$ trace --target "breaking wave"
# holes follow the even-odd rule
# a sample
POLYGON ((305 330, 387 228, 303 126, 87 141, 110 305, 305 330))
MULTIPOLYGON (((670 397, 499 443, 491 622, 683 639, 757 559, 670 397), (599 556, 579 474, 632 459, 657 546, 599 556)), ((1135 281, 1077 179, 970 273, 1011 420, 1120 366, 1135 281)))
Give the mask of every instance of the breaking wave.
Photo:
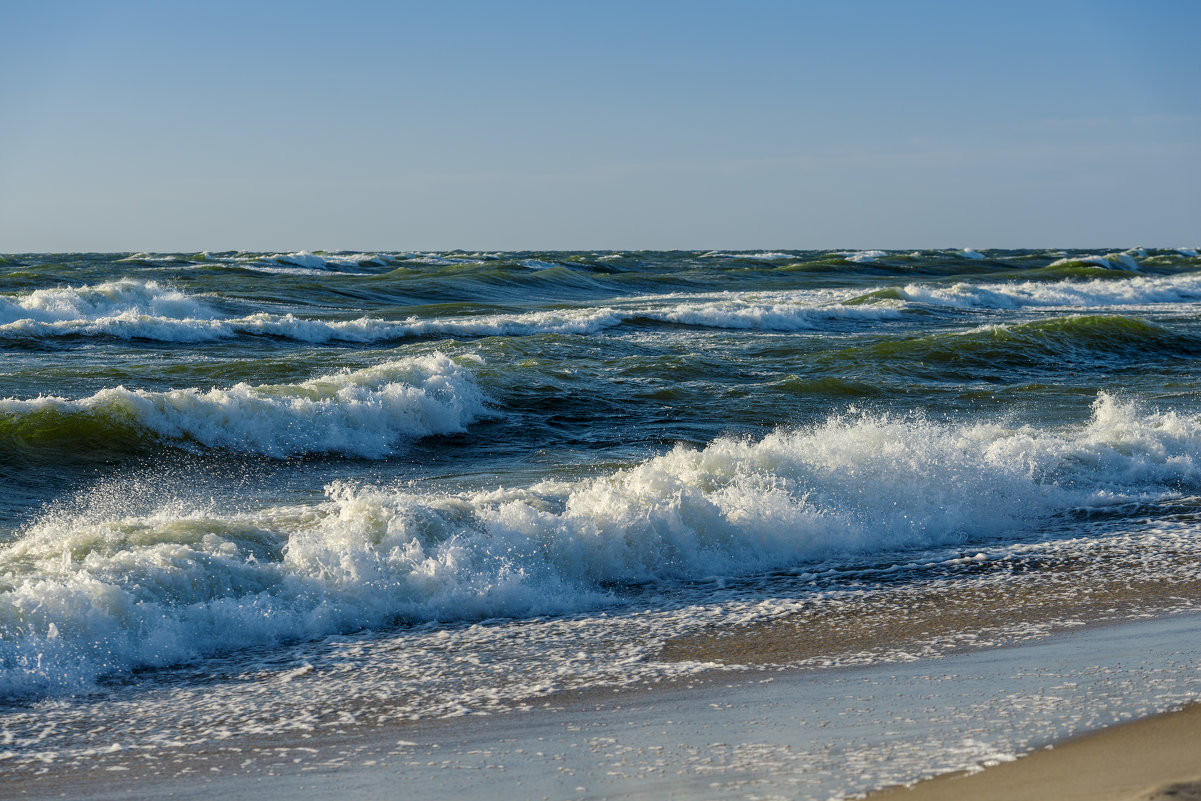
POLYGON ((1171 276, 1138 276, 1125 279, 1045 282, 1041 281, 1006 282, 990 284, 957 283, 948 287, 926 284, 908 284, 898 291, 899 297, 905 301, 940 306, 968 309, 976 308, 1009 309, 1028 307, 1098 307, 1190 302, 1201 299, 1201 273, 1185 273, 1171 276))
POLYGON ((91 336, 187 343, 211 342, 245 336, 269 336, 313 343, 339 342, 372 343, 428 336, 518 336, 542 334, 592 334, 633 322, 660 322, 729 329, 792 331, 818 329, 829 323, 857 319, 872 321, 900 315, 899 310, 877 306, 870 308, 839 304, 830 293, 733 293, 698 299, 675 295, 636 297, 617 304, 527 312, 390 320, 366 316, 348 320, 326 320, 263 312, 237 317, 225 315, 213 303, 156 283, 124 279, 95 286, 39 290, 12 299, 0 298, 0 337, 15 339, 91 336))
POLYGON ((59 452, 81 450, 105 455, 150 441, 190 448, 207 448, 281 458, 304 454, 331 453, 370 458, 384 457, 409 440, 430 435, 457 433, 486 413, 484 398, 469 368, 441 354, 397 360, 366 369, 323 376, 296 384, 268 385, 239 384, 205 391, 192 388, 159 392, 112 387, 78 400, 47 396, 28 400, 0 399, 0 445, 11 454, 35 455, 40 451, 59 452))
MULTIPOLYGON (((224 651, 404 622, 461 620, 571 612, 609 602, 622 587, 790 568, 819 560, 972 543, 1044 526, 1055 516, 1196 492, 1201 484, 1201 421, 1171 412, 1149 412, 1102 394, 1084 423, 1057 431, 1021 426, 940 423, 917 416, 840 415, 812 428, 777 431, 758 441, 720 439, 699 450, 682 446, 634 466, 585 480, 551 480, 525 488, 440 493, 416 487, 332 483, 321 503, 234 513, 167 497, 154 482, 99 487, 79 502, 50 508, 0 551, 0 695, 71 692, 137 668, 179 663, 224 651)), ((439 358, 427 365, 403 368, 453 383, 459 369, 439 358)), ((464 422, 438 402, 437 425, 454 428, 464 422)), ((332 381, 343 386, 380 386, 355 373, 332 381)), ((274 437, 253 432, 267 448, 289 448, 274 437)), ((389 437, 376 435, 367 448, 382 447, 389 437)))

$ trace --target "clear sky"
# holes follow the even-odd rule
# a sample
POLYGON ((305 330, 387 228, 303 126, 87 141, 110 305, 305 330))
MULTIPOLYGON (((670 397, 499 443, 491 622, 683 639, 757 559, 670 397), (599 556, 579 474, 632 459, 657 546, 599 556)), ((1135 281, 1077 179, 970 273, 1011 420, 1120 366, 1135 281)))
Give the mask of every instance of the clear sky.
POLYGON ((1201 1, 994 2, 910 0, 821 2, 528 1, 412 2, 0 0, 0 252, 129 250, 805 248, 1198 246, 1201 233, 1201 1))

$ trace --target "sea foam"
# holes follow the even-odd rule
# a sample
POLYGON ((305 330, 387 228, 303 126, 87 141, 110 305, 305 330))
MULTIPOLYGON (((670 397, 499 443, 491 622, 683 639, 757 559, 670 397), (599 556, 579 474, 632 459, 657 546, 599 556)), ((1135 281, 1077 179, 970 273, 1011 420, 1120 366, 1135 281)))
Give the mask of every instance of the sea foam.
POLYGON ((202 300, 153 281, 142 282, 131 279, 121 279, 93 286, 67 287, 36 290, 24 295, 9 297, 0 296, 0 326, 10 325, 16 322, 57 323, 72 321, 97 322, 116 318, 147 317, 208 320, 218 315, 217 310, 202 300))
POLYGON ((95 286, 40 290, 12 298, 0 298, 0 336, 17 339, 92 336, 188 343, 212 342, 246 336, 268 336, 313 343, 345 342, 376 343, 418 337, 451 336, 471 337, 552 334, 581 335, 594 334, 635 321, 655 321, 727 329, 792 331, 818 329, 827 323, 860 319, 872 321, 899 315, 899 311, 884 304, 845 306, 837 301, 847 293, 814 292, 740 293, 694 296, 679 294, 635 297, 608 305, 521 312, 391 320, 368 316, 345 320, 330 320, 264 312, 240 316, 225 315, 212 302, 157 283, 124 279, 95 286))
POLYGON ((0 418, 6 432, 34 440, 42 430, 58 431, 58 421, 71 418, 132 427, 139 433, 186 447, 201 447, 278 457, 315 453, 335 453, 371 458, 387 456, 399 445, 418 437, 463 432, 468 424, 486 413, 484 398, 469 368, 441 354, 395 360, 370 368, 327 375, 296 384, 252 385, 244 383, 205 391, 192 388, 158 392, 111 387, 84 398, 41 397, 33 399, 0 399, 0 418))
POLYGON ((1097 307, 1190 302, 1201 298, 1201 276, 1193 272, 1170 276, 1139 276, 1114 280, 1096 279, 1084 281, 971 283, 961 282, 948 287, 930 284, 909 284, 902 288, 901 296, 904 300, 939 306, 962 308, 1013 309, 1027 307, 1097 307))
POLYGON ((1053 267, 1076 264, 1090 264, 1108 269, 1116 269, 1115 262, 1123 269, 1134 271, 1140 270, 1140 266, 1135 257, 1146 257, 1146 251, 1142 249, 1134 249, 1118 253, 1111 253, 1103 256, 1094 254, 1065 257, 1054 261, 1048 266, 1053 267))
POLYGON ((1085 424, 1059 431, 995 424, 958 425, 908 416, 850 414, 810 428, 777 431, 758 441, 719 439, 700 449, 680 447, 630 467, 590 478, 450 493, 410 485, 330 484, 322 503, 235 513, 166 496, 156 484, 103 486, 75 503, 50 507, 0 551, 0 695, 70 692, 134 668, 177 663, 223 651, 404 622, 463 620, 572 612, 610 602, 623 585, 647 585, 834 563, 855 554, 885 554, 951 546, 977 547, 1024 531, 1043 532, 1056 517, 1135 501, 1151 503, 1201 487, 1201 421, 1168 412, 1149 412, 1102 394, 1085 424))
POLYGON ((46 289, 0 299, 0 337, 19 339, 92 336, 188 343, 213 342, 247 336, 267 336, 311 343, 349 342, 378 343, 417 337, 527 336, 541 334, 589 335, 637 322, 662 322, 723 329, 778 331, 820 330, 857 321, 867 322, 900 318, 908 303, 957 308, 1096 307, 1189 302, 1201 298, 1201 275, 1189 273, 1171 276, 1142 276, 1113 280, 934 284, 911 283, 872 303, 847 303, 856 293, 813 290, 637 296, 586 307, 474 315, 388 319, 369 316, 335 320, 262 312, 237 317, 219 309, 237 302, 197 297, 158 283, 123 279, 94 286, 46 289))

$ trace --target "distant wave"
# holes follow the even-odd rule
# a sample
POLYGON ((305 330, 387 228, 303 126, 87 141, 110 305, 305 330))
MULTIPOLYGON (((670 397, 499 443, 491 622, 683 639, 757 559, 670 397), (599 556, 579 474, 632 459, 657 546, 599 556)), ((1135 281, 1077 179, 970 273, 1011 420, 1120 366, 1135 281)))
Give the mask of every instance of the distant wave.
POLYGON ((1201 273, 1186 273, 1172 276, 1141 276, 1119 279, 1097 279, 1082 281, 1036 281, 985 283, 958 283, 948 287, 930 284, 910 284, 902 287, 897 297, 906 301, 965 309, 976 308, 1010 309, 1026 307, 1102 307, 1189 302, 1201 299, 1201 273))
POLYGON ((355 253, 317 254, 306 251, 297 251, 288 253, 260 254, 235 253, 215 254, 204 252, 193 254, 176 254, 138 253, 116 260, 117 263, 159 264, 200 263, 218 263, 233 264, 271 272, 318 273, 333 271, 342 272, 365 266, 387 266, 389 262, 380 254, 355 253))
POLYGON ((823 360, 829 368, 855 373, 867 370, 879 375, 902 373, 910 376, 971 367, 984 371, 1039 367, 1060 373, 1066 361, 1078 367, 1088 362, 1109 362, 1161 357, 1177 358, 1201 355, 1201 339, 1144 320, 1118 315, 1071 315, 1012 324, 989 325, 966 331, 942 332, 909 337, 899 337, 876 343, 829 352, 823 360))
MULTIPOLYGON (((652 295, 610 300, 599 304, 537 311, 390 320, 367 316, 352 319, 332 320, 263 312, 234 317, 218 308, 217 303, 153 281, 143 282, 127 278, 92 286, 53 288, 0 298, 0 340, 98 336, 184 343, 204 343, 246 336, 267 336, 314 343, 338 342, 373 343, 430 336, 525 336, 541 334, 593 334, 628 324, 654 322, 737 330, 790 331, 820 330, 857 321, 896 319, 917 306, 963 309, 1009 309, 1029 307, 1105 308, 1148 304, 1192 302, 1201 299, 1201 272, 1174 275, 1082 280, 1013 281, 951 284, 915 283, 854 294, 821 290, 652 295)), ((1048 270, 1072 269, 1066 264, 1048 270)))
POLYGON ((0 444, 8 444, 10 450, 71 449, 80 443, 100 439, 105 447, 92 449, 104 454, 149 440, 187 447, 198 447, 278 457, 317 453, 334 453, 371 458, 386 456, 402 443, 428 435, 458 433, 487 412, 472 371, 441 354, 392 361, 372 368, 323 376, 293 385, 239 385, 208 390, 186 389, 156 392, 115 387, 75 401, 55 396, 24 400, 0 398, 0 444))
POLYGON ((1123 269, 1135 271, 1141 269, 1136 257, 1146 258, 1147 254, 1144 249, 1134 249, 1123 252, 1107 254, 1103 256, 1093 254, 1077 255, 1061 258, 1047 266, 1053 267, 1076 264, 1090 264, 1110 269, 1123 269))
POLYGON ((843 255, 848 262, 860 264, 870 264, 875 262, 879 259, 888 255, 887 251, 875 250, 869 250, 867 251, 862 251, 840 252, 839 255, 843 255))
POLYGON ((314 343, 339 341, 369 343, 423 336, 519 336, 545 333, 592 334, 636 320, 666 322, 731 329, 804 330, 819 328, 822 323, 856 318, 875 320, 899 314, 895 309, 841 306, 827 293, 729 294, 695 301, 680 295, 638 297, 613 305, 518 313, 432 318, 411 317, 398 322, 368 317, 346 320, 323 320, 260 312, 240 317, 224 316, 208 302, 156 283, 124 279, 95 286, 41 290, 11 299, 0 299, 0 338, 27 338, 93 336, 199 343, 244 336, 273 336, 314 343))
POLYGON ((706 253, 702 254, 701 258, 714 258, 757 261, 774 261, 797 258, 795 254, 787 252, 768 251, 734 252, 711 251, 706 253))

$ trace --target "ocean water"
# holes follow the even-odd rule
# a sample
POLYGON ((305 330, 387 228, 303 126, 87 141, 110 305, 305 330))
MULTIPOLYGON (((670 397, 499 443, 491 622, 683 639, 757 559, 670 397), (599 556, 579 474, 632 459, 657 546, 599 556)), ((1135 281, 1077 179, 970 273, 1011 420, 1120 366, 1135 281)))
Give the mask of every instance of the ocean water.
POLYGON ((562 690, 617 687, 737 666, 739 659, 671 646, 813 619, 814 636, 774 652, 773 664, 814 667, 906 659, 1039 636, 1058 627, 1195 607, 1201 546, 1201 257, 1189 247, 1120 251, 1040 251, 32 254, 0 256, 0 773, 86 765, 100 755, 138 754, 283 734, 359 731, 394 723, 531 708, 562 690), (957 608, 961 624, 903 632, 918 597, 957 608), (878 633, 879 648, 839 644, 852 619, 878 633))

